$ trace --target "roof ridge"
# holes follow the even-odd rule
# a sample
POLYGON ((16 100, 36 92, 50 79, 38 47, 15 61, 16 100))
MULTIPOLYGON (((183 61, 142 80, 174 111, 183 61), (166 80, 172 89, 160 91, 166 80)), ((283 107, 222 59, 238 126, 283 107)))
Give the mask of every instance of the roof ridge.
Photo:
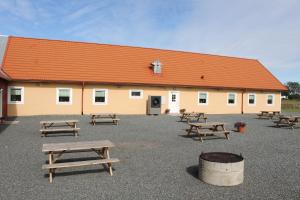
POLYGON ((221 57, 239 59, 250 60, 254 61, 258 59, 251 58, 239 57, 224 55, 219 55, 207 53, 194 52, 190 51, 179 50, 165 49, 149 47, 136 46, 124 45, 113 44, 101 43, 93 42, 75 41, 69 40, 55 39, 39 38, 27 37, 19 36, 15 36, 11 35, 13 36, 8 36, 10 37, 27 39, 40 40, 55 41, 64 42, 77 43, 90 44, 101 45, 119 47, 135 48, 140 49, 147 49, 154 50, 165 51, 174 52, 191 54, 204 55, 216 57, 221 57))

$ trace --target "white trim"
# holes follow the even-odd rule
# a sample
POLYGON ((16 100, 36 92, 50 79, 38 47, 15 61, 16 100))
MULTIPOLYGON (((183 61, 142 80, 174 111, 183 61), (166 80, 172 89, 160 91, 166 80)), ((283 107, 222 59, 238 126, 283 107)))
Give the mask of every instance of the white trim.
POLYGON ((269 106, 274 106, 275 104, 275 94, 266 94, 266 105, 269 106), (272 97, 272 104, 268 104, 268 96, 271 95, 272 97))
POLYGON ((248 93, 248 106, 256 106, 256 101, 257 97, 256 99, 256 93, 248 93), (254 103, 252 104, 249 103, 250 97, 250 95, 254 95, 254 103))
POLYGON ((143 90, 137 89, 132 89, 130 90, 129 91, 129 98, 132 99, 143 99, 143 90), (140 92, 140 96, 132 96, 132 92, 140 92))
POLYGON ((170 92, 169 90, 168 105, 168 109, 170 109, 170 113, 172 114, 176 114, 179 113, 180 109, 180 91, 175 90, 171 90, 170 92), (172 111, 170 105, 171 103, 172 105, 172 93, 176 93, 177 95, 178 110, 175 112, 172 111))
POLYGON ((108 103, 108 89, 98 88, 94 88, 93 91, 93 96, 92 94, 93 98, 92 96, 93 100, 92 98, 93 105, 107 105, 108 103), (105 102, 95 102, 95 95, 96 91, 104 91, 105 93, 105 102))
POLYGON ((24 104, 24 87, 20 86, 8 86, 8 91, 7 100, 8 104, 24 104), (11 89, 21 89, 21 101, 11 101, 11 89))
POLYGON ((201 105, 206 106, 208 105, 209 97, 209 93, 206 91, 198 91, 197 102, 199 106, 203 106, 201 105), (201 92, 202 94, 206 94, 206 103, 200 103, 199 101, 201 92))
POLYGON ((56 88, 56 104, 59 105, 72 105, 72 95, 73 97, 72 92, 73 94, 72 89, 73 88, 56 88), (69 102, 59 102, 59 90, 63 90, 61 89, 66 89, 70 91, 70 93, 69 102))
POLYGON ((229 106, 233 106, 237 105, 237 93, 235 92, 228 92, 227 94, 227 105, 229 106), (234 104, 230 104, 228 101, 229 101, 229 96, 230 94, 234 94, 235 98, 234 99, 234 104))

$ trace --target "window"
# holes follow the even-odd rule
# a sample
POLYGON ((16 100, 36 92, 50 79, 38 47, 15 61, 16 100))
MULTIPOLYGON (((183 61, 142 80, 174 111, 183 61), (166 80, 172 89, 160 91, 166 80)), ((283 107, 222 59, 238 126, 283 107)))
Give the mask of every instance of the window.
POLYGON ((235 105, 236 101, 236 94, 234 93, 228 93, 228 99, 227 104, 230 105, 235 105))
POLYGON ((143 97, 143 91, 141 90, 129 90, 129 98, 134 99, 142 99, 143 97))
POLYGON ((198 105, 207 105, 208 103, 208 93, 206 92, 199 92, 198 95, 198 105))
POLYGON ((107 96, 108 90, 106 89, 94 89, 93 96, 93 103, 97 105, 106 105, 107 103, 107 96))
POLYGON ((267 97, 267 105, 274 105, 274 95, 272 94, 268 94, 267 97))
POLYGON ((172 94, 172 102, 176 102, 176 94, 172 94))
POLYGON ((251 105, 255 105, 256 103, 256 95, 254 94, 248 94, 248 104, 251 105))
POLYGON ((69 105, 72 104, 72 89, 70 88, 57 88, 57 104, 69 105))
POLYGON ((24 87, 10 86, 8 88, 8 103, 11 104, 23 104, 24 102, 24 87))

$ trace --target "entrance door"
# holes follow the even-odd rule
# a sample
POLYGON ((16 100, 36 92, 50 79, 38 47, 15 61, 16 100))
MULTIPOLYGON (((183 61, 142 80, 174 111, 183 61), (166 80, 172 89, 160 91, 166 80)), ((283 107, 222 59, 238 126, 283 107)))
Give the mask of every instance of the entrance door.
POLYGON ((3 89, 0 89, 0 118, 2 118, 2 108, 3 108, 2 104, 3 102, 2 101, 3 89))
POLYGON ((179 93, 180 95, 179 91, 170 91, 169 94, 169 105, 170 113, 179 113, 180 106, 179 101, 179 93))

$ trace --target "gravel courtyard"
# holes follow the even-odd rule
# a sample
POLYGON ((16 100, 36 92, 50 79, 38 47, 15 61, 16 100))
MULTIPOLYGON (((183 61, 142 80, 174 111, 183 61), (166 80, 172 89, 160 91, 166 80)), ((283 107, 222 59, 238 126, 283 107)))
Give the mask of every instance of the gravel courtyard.
MULTIPOLYGON (((227 130, 232 130, 234 122, 242 120, 247 123, 247 130, 245 134, 232 132, 228 141, 223 139, 214 139, 206 140, 202 143, 192 138, 185 137, 187 124, 182 122, 178 122, 178 117, 161 115, 163 116, 120 116, 121 120, 119 126, 99 124, 95 126, 89 125, 89 116, 51 116, 21 117, 14 119, 20 121, 18 125, 0 125, 0 199, 113 199, 300 199, 300 129, 274 128, 271 120, 261 120, 255 119, 255 115, 208 115, 208 121, 216 121, 227 122, 227 130), (42 166, 49 158, 41 152, 43 143, 99 140, 110 139, 116 146, 110 150, 111 158, 119 158, 120 162, 113 165, 114 169, 114 176, 110 177, 108 172, 101 166, 94 166, 79 168, 58 169, 52 184, 48 183, 47 171, 42 170, 42 166), (243 184, 233 187, 218 187, 203 183, 197 178, 199 153, 210 151, 225 151, 244 155, 245 161, 245 178, 243 184), (39 129, 41 120, 50 120, 53 119, 79 119, 80 135, 76 138, 71 135, 51 136, 44 138, 40 137, 39 129)), ((83 156, 95 157, 96 153, 66 154, 62 158, 70 158, 76 156, 83 156)))

